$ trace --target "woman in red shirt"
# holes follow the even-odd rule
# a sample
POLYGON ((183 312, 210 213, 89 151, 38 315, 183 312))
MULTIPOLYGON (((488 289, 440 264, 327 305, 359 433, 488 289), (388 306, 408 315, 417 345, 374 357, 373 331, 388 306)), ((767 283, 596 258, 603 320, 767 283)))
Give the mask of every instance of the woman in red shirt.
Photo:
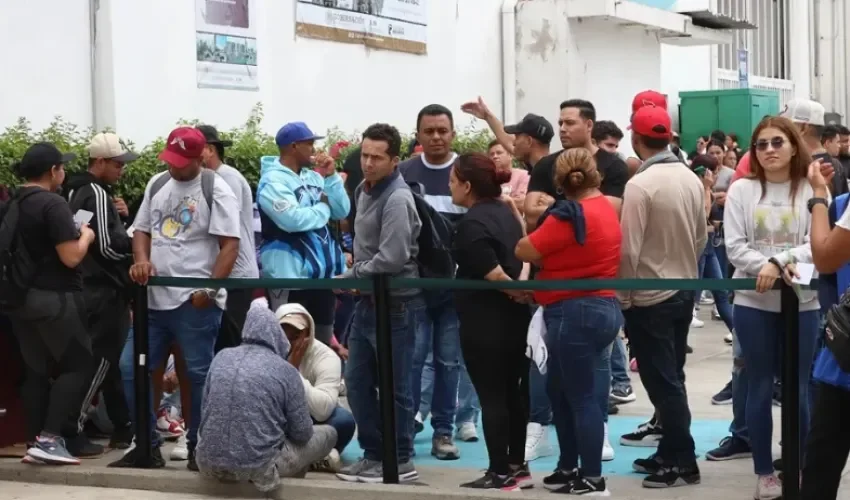
MULTIPOLYGON (((623 318, 613 289, 541 291, 535 293, 535 299, 544 309, 544 319, 547 331, 545 340, 549 352, 548 371, 548 388, 560 449, 560 457, 557 470, 543 481, 546 486, 568 494, 605 494, 607 490, 601 467, 604 426, 603 406, 607 411, 607 396, 610 386, 610 366, 607 360, 613 342, 623 324, 623 318), (605 402, 600 401, 600 393, 605 393, 605 402)), ((517 258, 540 266, 536 279, 610 279, 616 277, 620 260, 621 233, 618 215, 614 207, 599 190, 601 177, 591 153, 582 147, 563 152, 556 161, 555 184, 567 199, 557 202, 545 212, 536 231, 519 242, 516 249, 517 258)))

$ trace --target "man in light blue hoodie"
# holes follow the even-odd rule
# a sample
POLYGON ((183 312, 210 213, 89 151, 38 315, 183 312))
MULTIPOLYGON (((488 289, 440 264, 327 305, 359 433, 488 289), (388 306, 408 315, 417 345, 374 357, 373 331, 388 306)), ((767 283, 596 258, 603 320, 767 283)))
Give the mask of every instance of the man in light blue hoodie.
MULTIPOLYGON (((280 153, 279 157, 265 156, 261 158, 261 176, 257 191, 257 200, 260 212, 263 242, 260 251, 260 265, 264 278, 311 279, 332 278, 345 271, 345 260, 340 247, 328 227, 329 220, 342 220, 349 215, 350 201, 342 179, 336 172, 333 159, 323 154, 315 155, 314 141, 323 138, 315 134, 302 122, 292 122, 283 126, 275 137, 280 153)), ((328 345, 332 337, 336 300, 331 290, 278 290, 270 290, 270 304, 275 309, 289 302, 301 303, 308 311, 316 323, 315 338, 328 345)))
POLYGON ((206 477, 228 482, 251 481, 260 491, 267 492, 277 487, 281 477, 292 477, 305 472, 310 465, 326 457, 337 442, 337 431, 329 425, 313 425, 306 399, 302 379, 297 368, 286 361, 291 347, 266 299, 257 299, 252 304, 246 318, 240 346, 223 350, 214 359, 209 370, 204 391, 196 459, 201 473, 206 477))

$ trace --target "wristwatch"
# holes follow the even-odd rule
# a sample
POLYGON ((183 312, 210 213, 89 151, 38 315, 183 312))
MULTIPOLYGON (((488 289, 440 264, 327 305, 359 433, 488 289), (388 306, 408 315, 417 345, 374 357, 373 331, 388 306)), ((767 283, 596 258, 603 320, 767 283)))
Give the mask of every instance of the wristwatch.
POLYGON ((206 295, 208 299, 212 300, 216 300, 218 293, 218 291, 214 289, 199 289, 194 292, 195 293, 202 293, 206 295))
POLYGON ((777 267, 777 268, 781 273, 784 269, 783 267, 780 263, 774 256, 767 261, 771 264, 772 264, 777 267))
POLYGON ((808 200, 807 205, 808 211, 811 213, 815 205, 819 204, 823 204, 824 206, 828 208, 829 204, 827 199, 819 197, 815 197, 808 200))

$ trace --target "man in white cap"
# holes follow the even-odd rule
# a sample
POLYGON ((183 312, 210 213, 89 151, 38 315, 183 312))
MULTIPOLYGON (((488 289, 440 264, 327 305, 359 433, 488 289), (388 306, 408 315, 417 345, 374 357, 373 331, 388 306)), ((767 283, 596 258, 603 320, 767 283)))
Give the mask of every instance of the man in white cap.
POLYGON ((800 130, 804 140, 811 152, 814 159, 820 159, 825 163, 830 163, 836 171, 829 189, 833 198, 837 196, 848 192, 847 175, 840 160, 832 156, 827 152, 822 143, 822 138, 825 127, 825 109, 823 105, 815 101, 803 99, 793 99, 788 102, 780 115, 789 119, 795 123, 800 130))
POLYGON ((102 389, 108 415, 114 428, 110 448, 128 448, 132 439, 131 421, 125 398, 118 364, 130 325, 129 304, 129 268, 132 263, 132 240, 127 233, 121 218, 127 216, 127 207, 121 200, 113 197, 112 189, 122 176, 124 165, 139 158, 115 133, 99 133, 93 137, 88 149, 89 157, 87 171, 68 176, 64 189, 73 212, 86 211, 92 214, 89 224, 95 235, 94 244, 82 263, 86 308, 93 351, 97 365, 92 368, 93 378, 79 418, 69 425, 68 450, 77 457, 103 453, 102 447, 87 441, 80 432, 93 396, 102 389))

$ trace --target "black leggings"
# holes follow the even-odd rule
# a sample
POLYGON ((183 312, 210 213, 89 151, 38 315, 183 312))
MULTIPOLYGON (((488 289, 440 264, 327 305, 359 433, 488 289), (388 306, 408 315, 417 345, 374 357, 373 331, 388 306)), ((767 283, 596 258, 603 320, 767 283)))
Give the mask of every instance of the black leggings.
POLYGON ((32 441, 43 432, 58 436, 71 415, 79 414, 80 407, 94 368, 94 361, 85 321, 85 305, 81 292, 63 292, 29 289, 25 304, 10 314, 14 334, 18 341, 25 368, 25 380, 22 387, 22 398, 27 417, 27 440, 32 441))
POLYGON ((526 338, 530 315, 528 308, 509 303, 498 308, 487 308, 475 307, 476 311, 458 311, 462 352, 469 376, 480 402, 484 437, 490 462, 489 470, 498 474, 508 474, 510 465, 519 466, 523 464, 525 452, 526 428, 529 416, 529 359, 525 356, 526 338))
POLYGON ((850 453, 850 428, 847 424, 850 419, 850 392, 830 385, 820 384, 817 388, 815 402, 811 418, 811 423, 805 451, 805 462, 802 474, 801 500, 832 500, 836 499, 844 467, 850 453))

